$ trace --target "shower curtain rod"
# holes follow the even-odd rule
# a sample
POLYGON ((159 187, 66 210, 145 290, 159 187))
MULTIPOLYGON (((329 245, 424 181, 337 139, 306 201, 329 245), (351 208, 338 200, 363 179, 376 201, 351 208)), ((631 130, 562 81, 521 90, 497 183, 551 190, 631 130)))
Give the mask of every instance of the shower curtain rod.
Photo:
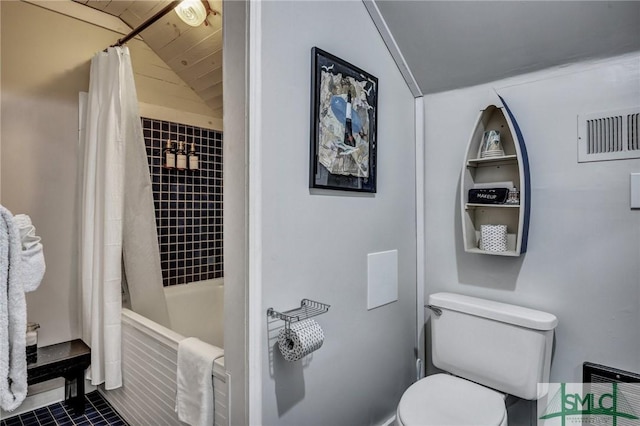
POLYGON ((134 29, 128 34, 124 37, 120 39, 114 44, 109 47, 118 47, 123 45, 157 21, 165 15, 176 7, 182 0, 176 0, 169 3, 162 9, 153 16, 134 29))

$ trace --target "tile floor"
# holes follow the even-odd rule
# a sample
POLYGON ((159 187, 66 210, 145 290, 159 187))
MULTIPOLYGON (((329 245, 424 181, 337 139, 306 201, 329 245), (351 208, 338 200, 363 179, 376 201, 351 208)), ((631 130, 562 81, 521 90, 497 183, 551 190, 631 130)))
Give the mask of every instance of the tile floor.
POLYGON ((92 426, 129 426, 103 398, 97 390, 86 395, 85 415, 75 416, 72 410, 67 410, 64 403, 58 403, 0 421, 0 426, 92 426))

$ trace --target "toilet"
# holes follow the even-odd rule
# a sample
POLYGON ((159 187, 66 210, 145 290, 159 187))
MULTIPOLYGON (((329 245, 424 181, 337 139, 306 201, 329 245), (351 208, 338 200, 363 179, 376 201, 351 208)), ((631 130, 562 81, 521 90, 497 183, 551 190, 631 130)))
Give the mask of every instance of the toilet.
POLYGON ((505 398, 507 394, 528 400, 538 399, 538 383, 547 383, 549 378, 554 329, 557 324, 557 318, 549 313, 508 304, 452 293, 436 293, 429 296, 428 306, 431 310, 431 349, 433 365, 446 372, 428 376, 411 385, 403 395, 397 409, 396 425, 403 426, 508 426, 505 398))

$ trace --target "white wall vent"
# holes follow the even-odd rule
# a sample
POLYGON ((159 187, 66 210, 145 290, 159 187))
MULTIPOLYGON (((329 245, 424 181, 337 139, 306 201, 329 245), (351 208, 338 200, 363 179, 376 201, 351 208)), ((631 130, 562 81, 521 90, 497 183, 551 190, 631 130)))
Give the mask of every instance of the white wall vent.
POLYGON ((640 107, 595 113, 584 114, 578 115, 578 162, 586 162, 640 158, 640 107))

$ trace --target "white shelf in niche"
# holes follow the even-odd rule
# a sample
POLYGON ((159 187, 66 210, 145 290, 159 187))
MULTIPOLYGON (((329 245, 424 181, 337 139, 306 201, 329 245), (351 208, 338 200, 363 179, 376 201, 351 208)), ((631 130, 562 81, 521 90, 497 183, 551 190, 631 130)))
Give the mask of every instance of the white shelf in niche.
POLYGON ((517 155, 506 155, 501 157, 487 158, 475 158, 469 159, 467 163, 467 167, 472 167, 493 166, 505 164, 517 164, 517 155))
POLYGON ((466 203, 465 207, 466 209, 485 208, 520 208, 520 204, 492 204, 470 203, 466 203))
POLYGON ((512 257, 516 257, 520 255, 519 253, 518 253, 514 250, 509 250, 502 252, 491 252, 482 250, 478 248, 473 248, 466 250, 466 251, 470 253, 485 254, 503 256, 512 257))

